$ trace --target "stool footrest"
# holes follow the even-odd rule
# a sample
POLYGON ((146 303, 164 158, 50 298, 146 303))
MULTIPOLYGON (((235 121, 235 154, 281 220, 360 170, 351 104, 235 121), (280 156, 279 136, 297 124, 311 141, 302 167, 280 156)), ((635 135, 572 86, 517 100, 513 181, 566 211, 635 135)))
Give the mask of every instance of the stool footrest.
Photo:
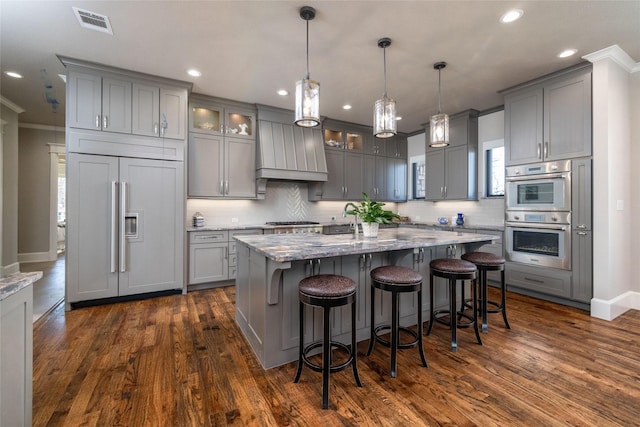
MULTIPOLYGON (((456 324, 457 328, 466 328, 474 326, 476 319, 470 315, 460 311, 456 312, 457 318, 456 324), (460 323, 460 318, 464 318, 468 320, 468 323, 460 323)), ((450 326, 450 322, 442 319, 445 317, 450 317, 450 313, 449 310, 438 310, 433 312, 433 320, 443 325, 450 326)))
MULTIPOLYGON (((414 347, 418 344, 420 338, 417 333, 417 332, 405 327, 400 327, 397 329, 401 332, 405 332, 413 337, 413 341, 406 343, 399 343, 398 346, 399 349, 406 349, 414 347)), ((391 347, 391 342, 379 336, 379 333, 386 330, 391 331, 391 325, 380 325, 374 329, 374 336, 377 342, 381 343, 387 347, 391 347)))
MULTIPOLYGON (((353 360, 353 353, 350 347, 340 342, 334 341, 330 341, 331 349, 338 349, 344 351, 347 356, 347 360, 339 364, 330 366, 330 372, 333 373, 341 371, 347 368, 353 360)), ((314 371, 319 372, 323 372, 323 366, 312 362, 309 357, 309 353, 317 348, 321 348, 323 346, 323 342, 319 340, 306 345, 302 353, 302 358, 306 366, 307 366, 314 371)))

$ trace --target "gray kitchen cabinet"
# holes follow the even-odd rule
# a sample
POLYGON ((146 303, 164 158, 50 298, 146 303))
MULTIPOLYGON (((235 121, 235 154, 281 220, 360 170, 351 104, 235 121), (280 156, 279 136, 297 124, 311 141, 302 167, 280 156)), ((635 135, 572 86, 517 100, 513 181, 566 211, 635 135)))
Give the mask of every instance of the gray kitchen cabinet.
POLYGON ((364 189, 364 158, 361 153, 355 153, 348 150, 338 150, 325 150, 327 166, 327 181, 323 183, 315 183, 309 185, 309 200, 361 200, 364 189))
POLYGON ((69 123, 70 127, 110 132, 131 133, 132 84, 130 80, 112 78, 90 73, 70 71, 68 75, 68 99, 67 103, 69 123))
POLYGON ((365 134, 364 144, 363 151, 365 154, 382 156, 386 156, 387 147, 389 144, 389 138, 377 138, 370 134, 365 134))
POLYGON ((155 85, 143 84, 134 82, 132 100, 132 133, 139 135, 185 140, 186 131, 187 103, 187 91, 162 87, 155 85))
POLYGON ((255 139, 254 134, 255 112, 249 109, 243 110, 235 104, 233 108, 212 101, 210 97, 197 96, 190 102, 190 125, 188 153, 188 197, 249 199, 256 198, 255 167, 255 139))
POLYGON ((526 292, 528 290, 537 293, 549 295, 566 299, 571 298, 571 271, 533 266, 511 262, 507 262, 505 266, 505 271, 506 281, 509 287, 513 287, 521 289, 526 292))
POLYGON ((244 139, 194 133, 190 133, 188 154, 189 158, 188 186, 189 192, 189 197, 223 198, 255 198, 254 162, 255 150, 255 144, 251 141, 244 139))
POLYGON ((383 156, 369 155, 364 155, 364 179, 363 190, 372 200, 381 201, 387 200, 387 180, 388 172, 387 163, 389 159, 383 156))
POLYGON ((407 200, 407 163, 406 158, 387 158, 387 169, 386 196, 386 200, 396 202, 402 202, 407 200))
MULTIPOLYGON (((478 110, 468 110, 450 117, 450 145, 442 148, 431 148, 427 146, 425 160, 425 199, 433 201, 444 200, 477 200, 477 180, 478 120, 478 110)), ((427 125, 425 135, 428 139, 429 132, 427 125)))
POLYGON ((229 256, 228 231, 202 231, 190 233, 189 252, 189 285, 227 280, 229 277, 229 256))
MULTIPOLYGON (((392 157, 399 158, 406 160, 408 155, 408 145, 407 136, 400 133, 394 136, 383 140, 382 144, 386 146, 384 152, 382 153, 388 157, 392 157)), ((379 140, 379 139, 374 137, 374 139, 379 140)))
POLYGON ((67 237, 66 304, 82 301, 175 289, 182 289, 184 221, 183 216, 183 168, 181 162, 69 153, 67 160, 67 237))
POLYGON ((571 184, 572 188, 572 218, 572 229, 592 230, 592 160, 590 159, 580 159, 572 160, 571 184))
POLYGON ((578 65, 501 92, 505 95, 505 162, 506 166, 546 161, 559 160, 590 156, 592 152, 591 107, 591 65, 587 63, 578 65))
POLYGON ((591 230, 572 230, 572 286, 571 299, 589 304, 593 296, 593 236, 591 230))
MULTIPOLYGON (((189 285, 194 285, 213 282, 223 282, 236 279, 237 274, 237 262, 238 254, 236 241, 234 235, 262 234, 262 229, 243 229, 241 230, 212 230, 195 231, 189 232, 189 285)), ((221 287, 228 283, 222 283, 221 287)))

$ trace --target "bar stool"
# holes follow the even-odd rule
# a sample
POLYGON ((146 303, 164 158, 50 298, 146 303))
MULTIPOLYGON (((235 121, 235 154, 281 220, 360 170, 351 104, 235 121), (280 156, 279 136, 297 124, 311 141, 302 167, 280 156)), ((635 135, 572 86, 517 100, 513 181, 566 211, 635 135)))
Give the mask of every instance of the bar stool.
POLYGON ((371 329, 369 346, 367 356, 371 354, 376 341, 391 348, 391 377, 395 378, 397 374, 397 349, 404 349, 418 346, 422 366, 428 367, 424 352, 422 340, 422 276, 410 268, 398 266, 381 266, 372 270, 370 274, 372 279, 371 300, 371 329), (405 327, 399 326, 399 302, 398 293, 417 292, 418 301, 417 332, 405 327), (381 325, 375 328, 375 289, 391 292, 392 296, 392 304, 391 325, 381 325), (400 343, 400 331, 407 333, 414 338, 409 343, 400 343), (380 337, 380 331, 391 330, 391 339, 387 340, 380 337))
MULTIPOLYGON (((504 322, 507 329, 511 329, 506 316, 506 293, 505 270, 505 259, 501 256, 486 252, 477 251, 463 254, 461 258, 476 265, 478 270, 480 290, 480 305, 482 320, 482 329, 483 333, 488 333, 488 324, 487 313, 502 313, 504 322), (487 271, 501 271, 501 299, 500 303, 493 301, 488 301, 487 271), (487 305, 495 307, 488 310, 487 305)), ((468 308, 472 308, 470 304, 463 297, 464 306, 468 308)))
POLYGON ((323 384, 322 409, 328 409, 329 383, 329 374, 341 371, 351 365, 357 386, 362 387, 357 367, 356 322, 356 282, 344 276, 322 274, 305 278, 299 282, 299 314, 300 318, 299 341, 299 355, 297 372, 293 383, 298 383, 301 375, 303 364, 317 372, 322 372, 323 384), (331 331, 330 314, 331 308, 347 305, 351 303, 351 348, 344 344, 336 341, 331 341, 331 331), (312 342, 304 347, 304 311, 305 305, 323 308, 323 339, 312 342), (332 356, 331 352, 334 347, 346 353, 348 359, 337 365, 332 365, 332 356), (312 362, 309 358, 309 353, 322 346, 322 365, 312 362))
POLYGON ((446 258, 444 259, 435 259, 430 262, 430 320, 428 329, 426 335, 430 334, 434 323, 437 322, 449 326, 451 330, 451 341, 452 351, 457 351, 457 328, 467 328, 473 326, 478 343, 482 344, 476 321, 477 307, 477 288, 476 284, 477 276, 477 268, 473 263, 460 259, 446 258), (462 311, 456 311, 456 284, 459 279, 462 290, 464 290, 464 280, 472 280, 472 296, 473 316, 467 314, 462 311), (434 311, 434 276, 447 279, 449 283, 449 310, 442 310, 434 311), (467 320, 466 324, 461 322, 463 318, 467 320), (448 322, 444 319, 448 315, 448 322))

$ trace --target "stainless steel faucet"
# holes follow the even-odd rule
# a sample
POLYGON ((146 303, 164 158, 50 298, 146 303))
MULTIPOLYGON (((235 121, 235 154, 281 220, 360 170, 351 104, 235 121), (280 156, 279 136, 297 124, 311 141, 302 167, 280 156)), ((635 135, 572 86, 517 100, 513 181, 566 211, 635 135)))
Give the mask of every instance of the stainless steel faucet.
MULTIPOLYGON (((358 227, 357 218, 358 218, 357 214, 353 214, 354 219, 353 226, 353 234, 355 238, 358 234, 358 227)), ((343 218, 347 218, 347 213, 348 207, 354 205, 350 202, 344 206, 342 213, 343 218)))

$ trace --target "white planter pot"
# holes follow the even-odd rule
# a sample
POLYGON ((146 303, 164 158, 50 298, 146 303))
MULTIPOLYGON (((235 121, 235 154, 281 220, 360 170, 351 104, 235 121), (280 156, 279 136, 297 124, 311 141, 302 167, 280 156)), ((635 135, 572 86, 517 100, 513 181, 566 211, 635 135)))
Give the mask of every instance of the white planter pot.
POLYGON ((372 237, 374 238, 378 236, 379 223, 375 222, 371 223, 364 223, 363 221, 362 226, 363 236, 366 237, 372 237))

